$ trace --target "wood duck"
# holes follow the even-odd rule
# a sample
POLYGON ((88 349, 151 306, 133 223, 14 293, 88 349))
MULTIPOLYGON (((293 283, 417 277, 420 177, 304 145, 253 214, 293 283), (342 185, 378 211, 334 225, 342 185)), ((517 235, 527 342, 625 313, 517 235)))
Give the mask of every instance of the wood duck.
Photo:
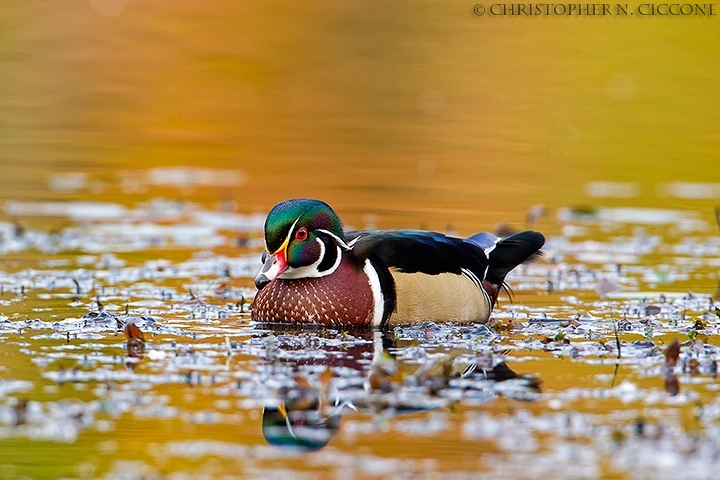
POLYGON ((381 327, 418 323, 427 321, 480 322, 487 321, 508 272, 537 253, 544 243, 544 237, 539 232, 525 231, 502 239, 485 232, 464 239, 447 236, 440 233, 416 230, 344 232, 340 219, 328 204, 315 199, 293 199, 279 203, 269 212, 264 225, 265 249, 262 259, 264 265, 255 280, 258 290, 252 310, 252 319, 264 323, 309 323, 313 324, 381 327))

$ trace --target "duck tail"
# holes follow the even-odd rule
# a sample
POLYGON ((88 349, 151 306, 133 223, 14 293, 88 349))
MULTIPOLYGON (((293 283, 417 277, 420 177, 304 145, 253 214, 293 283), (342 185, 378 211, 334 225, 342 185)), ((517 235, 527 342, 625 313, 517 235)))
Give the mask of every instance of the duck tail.
POLYGON ((509 272, 522 263, 530 259, 536 258, 542 255, 540 248, 545 244, 545 239, 543 235, 538 232, 532 231, 524 231, 499 240, 488 254, 489 265, 485 279, 489 283, 500 287, 504 285, 504 279, 509 272))

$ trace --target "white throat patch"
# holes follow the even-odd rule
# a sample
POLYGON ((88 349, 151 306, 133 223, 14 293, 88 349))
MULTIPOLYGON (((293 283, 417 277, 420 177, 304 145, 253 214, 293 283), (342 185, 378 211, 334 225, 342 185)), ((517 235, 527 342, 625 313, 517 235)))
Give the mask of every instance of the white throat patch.
POLYGON ((328 270, 320 271, 318 267, 325 257, 326 249, 325 245, 318 237, 315 241, 319 243, 321 251, 318 260, 311 264, 306 266, 295 268, 289 266, 278 278, 287 279, 318 278, 332 274, 338 267, 342 260, 342 251, 340 247, 336 245, 337 252, 336 261, 328 270))

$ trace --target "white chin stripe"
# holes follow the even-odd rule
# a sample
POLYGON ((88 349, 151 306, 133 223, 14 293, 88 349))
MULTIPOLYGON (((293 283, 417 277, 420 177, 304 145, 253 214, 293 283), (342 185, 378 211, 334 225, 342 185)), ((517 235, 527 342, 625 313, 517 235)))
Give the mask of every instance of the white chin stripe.
POLYGON ((284 274, 284 272, 280 272, 280 262, 276 261, 266 270, 268 271, 261 270, 261 274, 265 275, 271 281, 275 279, 279 276, 282 277, 284 274))
POLYGON ((381 288, 379 277, 377 273, 369 260, 366 260, 363 270, 367 275, 373 296, 374 303, 373 320, 372 322, 373 326, 380 326, 383 317, 384 309, 384 299, 381 288))
POLYGON ((278 278, 288 279, 317 278, 332 274, 338 267, 342 259, 342 253, 339 246, 336 246, 337 250, 337 257, 335 262, 331 268, 325 271, 319 271, 318 268, 324 258, 326 250, 325 245, 320 239, 315 239, 320 245, 321 250, 320 255, 317 261, 310 265, 296 268, 289 267, 278 278))

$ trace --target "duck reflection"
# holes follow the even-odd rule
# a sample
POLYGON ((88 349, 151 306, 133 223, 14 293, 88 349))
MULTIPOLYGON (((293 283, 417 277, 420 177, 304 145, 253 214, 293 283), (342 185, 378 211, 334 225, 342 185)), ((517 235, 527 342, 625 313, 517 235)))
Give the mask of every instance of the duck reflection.
POLYGON ((269 444, 280 447, 287 447, 310 451, 322 449, 339 432, 342 413, 347 404, 337 403, 329 405, 325 404, 320 394, 315 394, 308 396, 298 397, 288 396, 281 405, 265 407, 262 416, 262 433, 269 444))
POLYGON ((268 335, 268 362, 276 381, 284 385, 276 389, 274 398, 268 400, 262 415, 262 432, 269 445, 305 451, 316 451, 327 445, 340 430, 342 415, 349 410, 370 414, 378 418, 386 418, 409 413, 427 412, 435 409, 451 407, 458 402, 469 399, 476 403, 502 396, 523 400, 535 400, 540 394, 540 381, 534 377, 515 373, 502 359, 502 355, 478 354, 473 357, 467 350, 451 350, 447 353, 427 354, 417 340, 396 338, 394 332, 360 331, 340 333, 335 332, 282 329, 273 326, 268 335), (461 357, 471 359, 467 362, 455 361, 461 357))

